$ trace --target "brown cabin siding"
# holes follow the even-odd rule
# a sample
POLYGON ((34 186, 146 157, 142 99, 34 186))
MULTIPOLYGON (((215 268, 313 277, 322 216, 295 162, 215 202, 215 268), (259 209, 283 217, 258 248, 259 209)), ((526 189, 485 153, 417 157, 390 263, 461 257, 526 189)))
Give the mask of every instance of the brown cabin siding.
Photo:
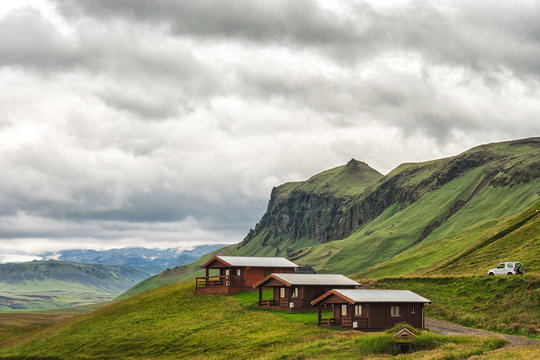
POLYGON ((337 297, 330 299, 333 295, 323 302, 333 305, 333 317, 335 326, 353 329, 353 322, 357 322, 358 327, 354 329, 369 331, 389 329, 400 323, 407 323, 416 328, 423 329, 423 310, 424 304, 420 303, 365 303, 351 304, 346 302, 342 299, 337 297), (400 316, 391 316, 391 306, 400 306, 400 316), (355 305, 363 305, 362 316, 354 316, 355 305), (347 309, 347 314, 342 316, 342 305, 345 305, 347 309), (411 312, 413 305, 416 312, 411 312), (341 299, 341 304, 337 301, 341 299))
MULTIPOLYGON (((272 287, 273 289, 272 299, 275 305, 271 306, 265 305, 261 307, 267 307, 300 312, 309 311, 316 311, 317 307, 312 306, 310 302, 330 290, 333 286, 320 286, 310 285, 288 286, 274 279, 271 279, 264 283, 262 287, 265 288, 272 287), (292 297, 292 288, 298 288, 298 297, 292 297), (280 289, 285 287, 285 298, 280 298, 280 289), (290 306, 291 302, 293 305, 292 309, 290 306)), ((344 288, 354 288, 354 286, 344 286, 344 288)))

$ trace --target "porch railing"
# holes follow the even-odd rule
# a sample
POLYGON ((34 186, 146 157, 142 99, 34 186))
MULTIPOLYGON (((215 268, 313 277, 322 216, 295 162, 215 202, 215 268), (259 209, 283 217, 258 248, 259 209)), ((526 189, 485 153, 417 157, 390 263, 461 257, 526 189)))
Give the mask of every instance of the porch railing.
POLYGON ((343 318, 342 321, 342 327, 352 327, 352 321, 351 319, 343 318))
POLYGON ((273 300, 263 300, 260 302, 260 306, 275 306, 275 301, 273 300))
POLYGON ((319 324, 319 326, 334 326, 335 324, 335 319, 333 318, 323 318, 325 319, 320 319, 319 324))
POLYGON ((225 275, 223 276, 196 277, 196 288, 202 288, 209 287, 236 286, 241 285, 241 280, 239 276, 233 275, 225 275))

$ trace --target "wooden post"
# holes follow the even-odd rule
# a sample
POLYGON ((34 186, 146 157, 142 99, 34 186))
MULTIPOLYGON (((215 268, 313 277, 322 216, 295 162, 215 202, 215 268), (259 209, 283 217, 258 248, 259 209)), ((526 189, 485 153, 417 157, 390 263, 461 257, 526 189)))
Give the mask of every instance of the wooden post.
POLYGON ((318 306, 318 324, 320 327, 321 321, 321 303, 319 303, 318 306))
POLYGON ((287 309, 290 310, 291 295, 292 287, 287 287, 287 291, 286 289, 288 295, 287 300, 287 309))
POLYGON ((209 268, 207 267, 205 268, 206 272, 205 286, 208 287, 209 275, 209 268))
POLYGON ((263 305, 262 304, 262 288, 263 290, 262 286, 259 286, 259 306, 263 305))

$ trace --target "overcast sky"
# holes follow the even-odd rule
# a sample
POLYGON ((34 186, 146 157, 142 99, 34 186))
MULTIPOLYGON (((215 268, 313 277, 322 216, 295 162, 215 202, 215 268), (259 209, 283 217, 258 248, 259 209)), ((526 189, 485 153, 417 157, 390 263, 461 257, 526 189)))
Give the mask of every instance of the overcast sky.
POLYGON ((385 174, 402 162, 421 161, 454 155, 478 144, 540 135, 540 3, 536 1, 420 1, 194 0, 1 0, 0 9, 0 253, 34 253, 68 248, 157 247, 186 247, 206 243, 232 243, 241 241, 264 213, 272 187, 288 181, 303 180, 316 173, 356 158, 385 174))

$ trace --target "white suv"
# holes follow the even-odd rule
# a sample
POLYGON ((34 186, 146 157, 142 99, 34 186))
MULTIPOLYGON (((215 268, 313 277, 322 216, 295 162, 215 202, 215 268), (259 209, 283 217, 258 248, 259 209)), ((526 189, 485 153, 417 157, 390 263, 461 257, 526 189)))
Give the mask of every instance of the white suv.
POLYGON ((510 275, 523 274, 524 272, 522 264, 519 262, 504 262, 499 264, 498 264, 496 268, 491 269, 488 271, 488 275, 510 275))

